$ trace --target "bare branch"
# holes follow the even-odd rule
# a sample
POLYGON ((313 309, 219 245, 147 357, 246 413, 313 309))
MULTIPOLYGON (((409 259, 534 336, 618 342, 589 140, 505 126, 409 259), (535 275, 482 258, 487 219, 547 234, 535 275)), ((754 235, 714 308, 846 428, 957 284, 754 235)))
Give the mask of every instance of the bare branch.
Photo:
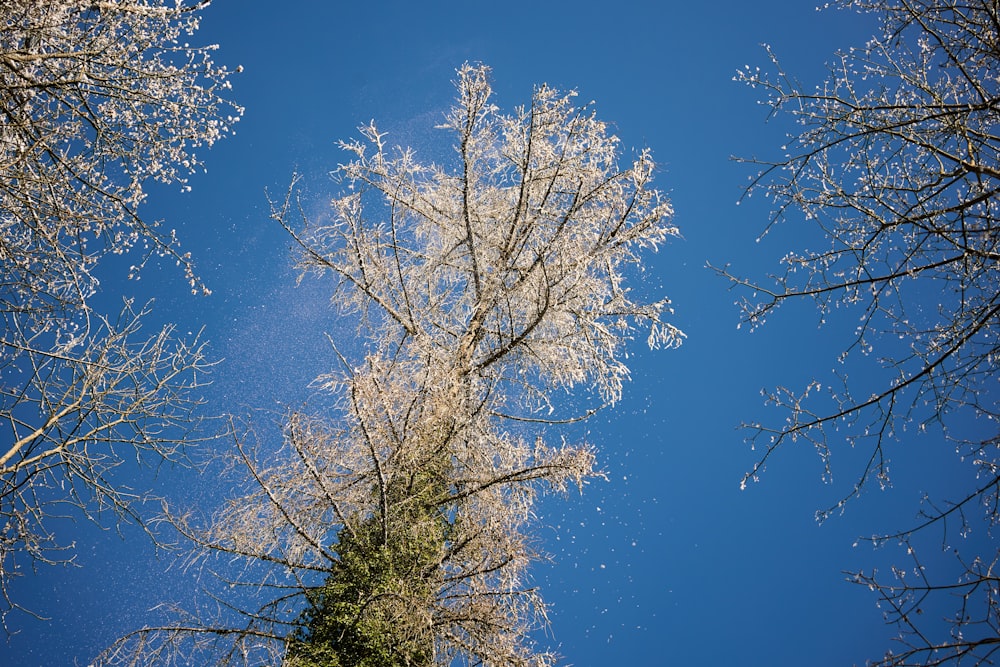
MULTIPOLYGON (((836 307, 860 311, 859 325, 840 357, 843 378, 831 383, 815 380, 802 392, 780 387, 767 393, 768 400, 787 414, 784 424, 752 423, 750 440, 763 447, 763 455, 744 481, 755 479, 780 445, 802 438, 817 447, 829 475, 832 452, 839 442, 868 447, 870 452, 851 492, 835 507, 817 514, 820 519, 843 507, 874 479, 884 486, 889 482, 886 451, 910 424, 922 431, 933 423, 983 478, 956 502, 936 504, 927 499, 915 526, 873 537, 875 543, 900 542, 913 560, 929 527, 959 524, 959 539, 976 524, 987 533, 999 522, 997 436, 977 441, 965 435, 971 422, 995 424, 999 414, 996 390, 1000 327, 1000 134, 1000 53, 998 5, 991 0, 843 0, 839 5, 875 14, 883 30, 863 47, 839 54, 822 86, 807 90, 786 73, 772 54, 773 75, 748 68, 736 78, 767 93, 773 111, 790 113, 801 125, 782 160, 755 163, 761 168, 750 189, 763 190, 775 203, 774 223, 798 214, 817 226, 829 245, 816 251, 791 251, 783 260, 785 271, 770 283, 742 278, 725 268, 716 270, 739 288, 754 293, 741 302, 745 321, 756 327, 783 302, 805 298, 815 301, 824 317, 836 307), (853 364, 864 364, 872 351, 879 355, 885 384, 868 386, 846 381, 853 364)), ((873 574, 855 578, 876 591, 899 629, 904 651, 887 654, 877 665, 991 664, 996 645, 997 583, 989 572, 1000 553, 992 538, 985 543, 986 553, 963 557, 957 585, 928 581, 922 567, 911 570, 925 583, 913 585, 900 567, 894 574, 898 587, 873 574), (909 601, 960 599, 960 612, 942 611, 943 623, 934 623, 909 601)))

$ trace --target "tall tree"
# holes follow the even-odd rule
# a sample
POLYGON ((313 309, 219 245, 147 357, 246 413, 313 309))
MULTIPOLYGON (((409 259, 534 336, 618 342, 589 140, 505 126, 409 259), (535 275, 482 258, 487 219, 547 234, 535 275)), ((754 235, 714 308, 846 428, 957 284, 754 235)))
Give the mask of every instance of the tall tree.
POLYGON ((123 638, 103 656, 104 664, 171 664, 185 660, 241 664, 260 659, 291 666, 502 665, 546 665, 554 656, 530 643, 530 631, 545 620, 545 608, 528 579, 528 566, 538 557, 530 529, 534 498, 540 489, 565 490, 595 476, 592 447, 552 434, 556 425, 585 418, 598 406, 617 401, 629 371, 620 358, 638 323, 648 328, 650 346, 676 346, 684 335, 662 319, 668 301, 636 301, 625 286, 627 277, 642 269, 642 253, 675 234, 669 205, 650 184, 655 166, 646 150, 620 168, 618 141, 588 106, 574 106, 574 95, 539 86, 528 105, 503 116, 493 104, 488 67, 467 65, 458 70, 457 102, 440 126, 454 136, 454 157, 443 164, 424 163, 409 149, 392 148, 374 124, 362 129, 362 138, 342 145, 353 157, 337 171, 347 189, 333 200, 333 215, 295 225, 293 194, 275 206, 274 216, 299 244, 301 269, 334 278, 334 306, 357 319, 363 348, 353 355, 332 344, 340 368, 319 376, 317 386, 334 401, 328 417, 298 410, 287 420, 282 455, 254 456, 246 442, 237 439, 234 461, 247 475, 247 490, 202 523, 183 515, 171 515, 175 525, 197 545, 194 559, 235 558, 245 566, 214 595, 233 616, 184 614, 173 623, 144 628, 123 638), (565 389, 586 388, 577 400, 560 400, 565 389), (254 593, 238 600, 224 593, 236 586, 254 593))
POLYGON ((1000 473, 997 394, 1000 312, 1000 8, 993 0, 843 0, 840 6, 875 14, 882 32, 863 47, 838 55, 824 84, 814 89, 801 86, 774 61, 774 74, 748 69, 740 75, 744 82, 767 91, 774 111, 790 113, 801 126, 782 160, 765 164, 753 187, 765 190, 777 205, 776 221, 796 212, 818 227, 827 244, 824 249, 788 253, 784 272, 773 285, 725 274, 755 293, 742 303, 746 320, 756 325, 781 304, 803 298, 815 300, 824 313, 841 306, 860 315, 857 333, 844 342, 843 363, 873 354, 880 358, 885 384, 862 385, 853 380, 815 381, 803 392, 778 387, 769 400, 787 412, 781 424, 756 423, 751 426, 764 454, 746 479, 756 478, 766 461, 786 443, 802 439, 815 445, 826 462, 839 440, 870 453, 851 494, 819 518, 839 509, 873 481, 888 482, 887 452, 893 441, 936 426, 943 442, 977 471, 973 483, 956 498, 926 500, 914 525, 873 538, 876 543, 899 541, 909 563, 894 568, 892 577, 858 571, 853 578, 876 591, 889 621, 898 625, 900 643, 874 664, 885 665, 992 664, 1000 641, 1000 556, 994 531, 1000 518, 1000 473), (927 546, 935 541, 954 550, 956 575, 924 567, 927 546))
POLYGON ((93 1, 89 0, 6 0, 0 24, 0 273, 0 422, 5 432, 0 451, 0 590, 9 605, 18 606, 10 596, 9 579, 31 563, 71 561, 73 552, 48 528, 48 519, 68 504, 81 507, 90 517, 109 509, 119 517, 139 518, 132 504, 137 496, 117 485, 109 474, 129 448, 141 458, 176 459, 185 443, 200 373, 206 366, 200 341, 176 341, 172 328, 142 335, 140 323, 147 311, 127 300, 120 313, 99 313, 90 306, 99 285, 94 270, 104 255, 139 252, 133 274, 152 256, 168 256, 181 265, 193 291, 205 291, 173 235, 142 219, 138 212, 150 180, 187 187, 187 177, 199 164, 194 151, 224 136, 242 111, 222 99, 231 72, 211 62, 212 47, 193 47, 182 41, 198 28, 198 11, 208 5, 142 0, 93 1))

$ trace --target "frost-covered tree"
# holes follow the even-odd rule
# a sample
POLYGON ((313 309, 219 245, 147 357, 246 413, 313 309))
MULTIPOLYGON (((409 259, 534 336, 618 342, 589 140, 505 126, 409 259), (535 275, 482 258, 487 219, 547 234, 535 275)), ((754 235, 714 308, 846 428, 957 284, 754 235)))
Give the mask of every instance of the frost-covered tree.
POLYGON ((777 205, 777 220, 794 212, 818 227, 824 241, 819 249, 791 251, 784 259, 785 271, 772 283, 729 277, 755 292, 743 304, 746 320, 756 325, 785 301, 813 298, 824 313, 839 308, 861 317, 855 334, 845 341, 841 362, 852 365, 867 356, 880 359, 885 384, 858 384, 845 370, 840 381, 816 381, 803 392, 778 387, 768 399, 785 410, 786 422, 751 425, 764 454, 747 479, 754 478, 777 449, 796 440, 814 443, 826 462, 839 441, 869 452, 853 491, 833 511, 873 482, 888 483, 887 451, 893 443, 928 429, 978 473, 966 492, 955 498, 926 500, 914 525, 873 538, 876 543, 900 542, 906 560, 889 575, 859 572, 854 579, 876 591, 889 621, 899 626, 901 643, 876 663, 882 665, 993 664, 1000 641, 1000 553, 994 532, 1000 519, 1000 470, 997 391, 1000 324, 1000 6, 993 0, 844 0, 840 5, 876 15, 882 32, 863 47, 838 55, 825 82, 814 89, 801 86, 774 61, 774 75, 747 69, 739 78, 768 92, 773 111, 791 114, 800 125, 784 158, 764 166, 753 187, 764 190, 777 205), (925 568, 934 541, 954 554, 954 571, 925 568))
POLYGON ((43 323, 82 306, 96 287, 91 270, 102 254, 120 254, 136 246, 145 254, 165 254, 183 264, 192 289, 200 289, 186 254, 181 253, 171 233, 160 231, 137 215, 145 196, 143 186, 151 180, 187 188, 187 177, 200 165, 195 150, 209 146, 227 133, 240 111, 220 96, 229 88, 229 71, 211 62, 214 46, 196 47, 187 43, 197 28, 204 1, 191 6, 158 0, 118 0, 113 2, 8 0, 4 3, 0 37, 0 199, 2 206, 0 249, 5 264, 3 311, 28 312, 43 323))
POLYGON ((595 407, 617 401, 628 373, 622 347, 642 325, 652 346, 677 346, 683 334, 662 319, 668 302, 640 303, 624 285, 642 268, 641 255, 675 234, 669 205, 650 184, 655 166, 645 150, 621 167, 618 141, 588 106, 575 106, 574 97, 541 85, 526 105, 505 116, 493 105, 487 67, 466 65, 458 71, 457 102, 440 127, 454 137, 454 155, 440 164, 424 163, 412 149, 393 148, 374 125, 362 128, 362 138, 342 145, 353 158, 336 172, 346 189, 333 200, 331 215, 298 223, 294 196, 275 205, 274 216, 299 244, 301 269, 333 278, 336 310, 357 321, 363 350, 352 356, 333 342, 338 368, 319 377, 316 385, 334 404, 326 416, 299 410, 287 420, 282 454, 256 455, 238 439, 233 462, 247 474, 246 490, 205 521, 174 513, 173 523, 196 544, 195 560, 234 559, 244 566, 212 594, 222 607, 179 615, 175 622, 135 631, 106 652, 104 664, 173 664, 188 660, 238 665, 260 660, 300 667, 319 665, 546 665, 554 656, 530 643, 530 631, 545 621, 545 608, 528 579, 528 566, 538 557, 530 529, 534 496, 542 489, 563 491, 596 475, 591 445, 566 441, 555 426, 587 417, 595 407), (567 400, 567 390, 584 389, 576 400, 567 400), (230 590, 252 591, 237 600, 230 590))
POLYGON ((187 176, 199 166, 195 151, 223 137, 241 112, 222 98, 230 73, 210 60, 213 47, 194 47, 186 43, 198 26, 198 11, 207 5, 158 0, 5 0, 0 12, 0 408, 4 436, 0 451, 0 589, 9 604, 9 578, 30 563, 68 561, 73 555, 46 526, 46 518, 67 504, 83 507, 90 516, 104 510, 132 518, 134 495, 111 482, 108 472, 132 454, 174 459, 183 444, 184 430, 175 428, 187 420, 193 401, 187 391, 198 384, 197 371, 204 367, 201 343, 176 341, 170 328, 144 336, 139 330, 144 310, 127 302, 121 313, 97 313, 90 306, 98 285, 94 267, 108 254, 138 253, 133 274, 152 256, 167 256, 181 265, 193 291, 204 290, 173 235, 140 218, 139 208, 150 180, 186 188, 187 176))

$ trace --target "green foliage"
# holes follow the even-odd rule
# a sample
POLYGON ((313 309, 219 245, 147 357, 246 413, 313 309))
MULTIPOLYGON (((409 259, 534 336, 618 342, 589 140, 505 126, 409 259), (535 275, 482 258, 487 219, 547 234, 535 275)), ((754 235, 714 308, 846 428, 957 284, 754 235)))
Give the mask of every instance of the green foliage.
POLYGON ((434 645, 430 619, 425 612, 433 606, 437 580, 449 530, 449 522, 438 504, 444 496, 445 486, 440 476, 429 470, 419 470, 407 478, 387 484, 383 512, 341 529, 336 551, 340 557, 321 588, 310 595, 310 606, 300 618, 301 627, 289 643, 286 664, 290 667, 413 667, 434 665, 434 645))

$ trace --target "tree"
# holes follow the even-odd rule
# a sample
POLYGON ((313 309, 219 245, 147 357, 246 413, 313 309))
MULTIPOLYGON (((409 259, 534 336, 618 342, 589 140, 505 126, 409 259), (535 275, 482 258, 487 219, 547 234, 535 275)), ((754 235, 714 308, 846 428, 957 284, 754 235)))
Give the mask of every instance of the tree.
POLYGON ((255 454, 238 438, 231 463, 247 475, 245 491, 204 522, 173 512, 173 523, 197 545, 193 560, 237 559, 243 566, 211 594, 221 608, 178 615, 174 621, 130 633, 105 653, 102 664, 247 663, 258 659, 290 666, 545 665, 554 657, 530 643, 529 631, 545 621, 545 608, 528 579, 528 567, 538 557, 530 531, 533 501, 540 489, 563 491, 595 475, 593 450, 587 443, 551 442, 554 426, 588 417, 597 405, 616 402, 628 372, 620 354, 639 323, 649 327, 649 345, 675 347, 684 335, 662 319, 668 302, 639 303, 624 286, 628 275, 642 268, 641 253, 675 234, 669 205, 649 183, 655 167, 646 150, 624 169, 618 166, 618 142, 588 108, 544 85, 534 91, 530 105, 503 116, 492 103, 488 67, 466 65, 458 70, 457 101, 441 126, 455 137, 455 156, 444 165, 422 163, 411 149, 391 148, 374 124, 362 129, 362 138, 342 145, 353 157, 336 172, 347 189, 333 200, 332 216, 293 225, 296 203, 292 192, 274 207, 274 216, 298 243, 302 270, 334 278, 334 306, 357 319, 363 348, 352 357, 330 339, 340 369, 320 375, 315 386, 334 402, 326 417, 297 409, 287 420, 281 454, 255 454), (591 400, 559 401, 562 392, 584 385, 591 400), (225 592, 248 587, 252 594, 238 600, 225 592))
POLYGON ((889 579, 873 571, 853 573, 853 579, 877 592, 889 622, 898 625, 900 645, 874 664, 883 665, 991 664, 1000 642, 1000 589, 995 571, 1000 559, 995 533, 1000 504, 996 389, 1000 330, 1000 133, 1000 10, 993 0, 844 0, 840 6, 876 14, 883 30, 865 46, 839 55, 822 86, 811 90, 796 83, 773 59, 775 75, 747 69, 738 78, 767 91, 773 112, 789 112, 800 126, 783 159, 764 163, 751 189, 763 189, 776 205, 775 222, 797 212, 817 227, 827 246, 817 251, 793 251, 784 258, 785 271, 771 284, 722 273, 755 294, 743 300, 744 318, 755 326, 784 302, 813 298, 824 315, 837 307, 860 314, 856 334, 845 342, 840 382, 815 381, 802 392, 778 387, 767 398, 786 413, 781 425, 752 424, 754 442, 763 446, 763 455, 744 481, 755 479, 774 452, 791 441, 804 440, 816 446, 827 465, 836 440, 867 451, 867 460, 851 493, 819 518, 836 511, 875 480, 884 485, 889 479, 886 453, 893 441, 912 437, 913 431, 935 430, 978 473, 968 492, 950 500, 926 499, 913 526, 873 538, 875 543, 899 542, 912 562, 897 566, 889 579), (956 577, 930 571, 919 554, 935 538, 955 550, 956 577), (848 381, 847 366, 873 354, 879 355, 885 381, 879 387, 848 381), (971 531, 981 533, 982 551, 963 537, 971 531), (934 619, 941 604, 944 625, 934 619))
POLYGON ((192 47, 181 41, 198 28, 198 13, 208 2, 187 5, 154 1, 9 0, 4 3, 0 37, 0 313, 0 420, 6 431, 6 444, 0 446, 0 588, 8 605, 16 607, 8 586, 15 571, 30 563, 72 561, 72 553, 46 525, 59 506, 74 505, 91 517, 109 509, 122 518, 139 519, 133 503, 138 496, 115 483, 109 472, 123 461, 123 446, 145 460, 178 459, 189 438, 200 375, 206 368, 202 342, 176 340, 171 326, 147 336, 139 331, 147 311, 128 300, 119 314, 101 314, 91 306, 99 284, 94 270, 104 256, 138 250, 142 256, 130 270, 134 276, 152 256, 168 256, 180 264, 193 291, 207 291, 196 278, 189 254, 181 252, 173 232, 164 233, 138 215, 148 181, 187 186, 187 176, 200 165, 194 151, 224 136, 242 111, 223 99, 230 72, 211 63, 211 47, 192 47))

